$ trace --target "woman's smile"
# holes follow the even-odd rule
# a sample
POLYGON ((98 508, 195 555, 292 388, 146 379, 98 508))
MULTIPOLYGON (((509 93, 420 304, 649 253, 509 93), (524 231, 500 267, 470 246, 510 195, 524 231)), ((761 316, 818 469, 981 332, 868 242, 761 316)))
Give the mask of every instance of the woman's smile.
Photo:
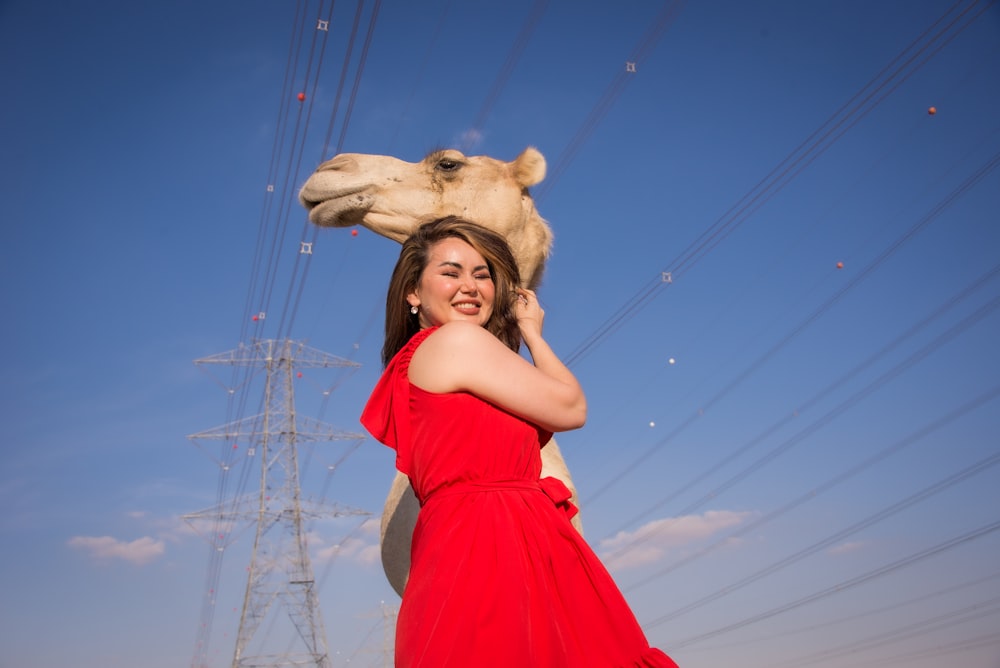
POLYGON ((461 301, 453 304, 454 308, 467 315, 475 315, 479 313, 480 307, 480 302, 476 301, 461 301))

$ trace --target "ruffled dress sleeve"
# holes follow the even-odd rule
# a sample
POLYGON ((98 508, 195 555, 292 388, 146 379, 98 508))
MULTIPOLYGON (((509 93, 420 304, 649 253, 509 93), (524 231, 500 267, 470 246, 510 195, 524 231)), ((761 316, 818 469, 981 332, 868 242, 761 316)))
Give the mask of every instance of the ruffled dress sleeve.
POLYGON ((413 353, 419 345, 435 328, 429 328, 417 332, 393 358, 389 363, 371 394, 360 418, 361 423, 375 439, 396 451, 396 469, 406 475, 411 475, 412 449, 410 406, 410 384, 408 376, 408 369, 413 353))

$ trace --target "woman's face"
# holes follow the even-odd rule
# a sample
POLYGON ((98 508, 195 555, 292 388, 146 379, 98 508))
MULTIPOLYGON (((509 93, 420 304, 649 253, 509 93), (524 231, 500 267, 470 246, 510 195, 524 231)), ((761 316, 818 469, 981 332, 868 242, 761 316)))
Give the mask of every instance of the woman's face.
POLYGON ((418 306, 418 315, 421 329, 457 320, 472 321, 484 327, 493 312, 495 287, 486 262, 482 255, 469 244, 458 238, 448 237, 432 246, 429 253, 429 260, 420 277, 417 287, 407 297, 407 302, 412 306, 418 306))

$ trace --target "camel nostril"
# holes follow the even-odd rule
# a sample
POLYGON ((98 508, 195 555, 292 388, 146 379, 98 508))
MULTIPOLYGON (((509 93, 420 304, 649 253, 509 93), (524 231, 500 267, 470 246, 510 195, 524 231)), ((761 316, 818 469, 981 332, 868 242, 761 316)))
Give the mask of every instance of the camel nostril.
POLYGON ((342 154, 334 157, 318 166, 316 171, 349 171, 353 172, 358 171, 358 164, 353 156, 346 154, 342 154))

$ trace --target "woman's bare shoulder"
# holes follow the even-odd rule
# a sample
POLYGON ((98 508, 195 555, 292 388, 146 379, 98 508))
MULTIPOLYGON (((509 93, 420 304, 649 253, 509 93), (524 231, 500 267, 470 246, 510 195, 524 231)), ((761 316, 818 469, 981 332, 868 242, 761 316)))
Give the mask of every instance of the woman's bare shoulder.
POLYGON ((424 340, 414 353, 410 363, 409 374, 410 381, 423 389, 434 392, 446 392, 464 389, 468 382, 467 374, 476 366, 475 362, 504 345, 489 332, 475 323, 457 321, 442 324, 424 340))
POLYGON ((431 334, 427 338, 425 343, 430 342, 437 346, 446 345, 457 345, 461 346, 472 345, 481 345, 495 341, 500 343, 490 332, 483 327, 472 322, 460 321, 453 321, 441 325, 431 334))

